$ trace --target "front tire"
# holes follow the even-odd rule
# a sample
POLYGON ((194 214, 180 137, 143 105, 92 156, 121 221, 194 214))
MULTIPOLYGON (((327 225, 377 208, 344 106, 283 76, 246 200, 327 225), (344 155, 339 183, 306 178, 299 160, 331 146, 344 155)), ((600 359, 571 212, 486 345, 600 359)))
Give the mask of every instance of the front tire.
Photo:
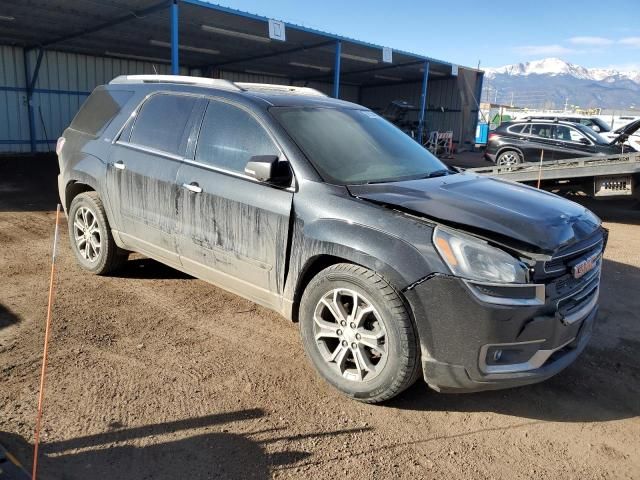
POLYGON ((68 225, 70 243, 78 262, 83 269, 98 275, 104 275, 117 269, 127 260, 127 252, 117 247, 112 235, 103 204, 97 192, 89 191, 77 195, 73 200, 69 209, 68 225))
POLYGON ((402 297, 385 279, 378 274, 361 266, 342 263, 327 268, 314 277, 303 293, 300 309, 300 326, 303 345, 308 356, 319 374, 342 393, 354 399, 368 403, 378 403, 394 397, 414 383, 420 372, 419 350, 415 329, 402 297))
POLYGON ((497 157, 496 162, 497 166, 509 167, 513 167, 523 163, 523 158, 521 154, 517 151, 513 150, 505 150, 497 157))

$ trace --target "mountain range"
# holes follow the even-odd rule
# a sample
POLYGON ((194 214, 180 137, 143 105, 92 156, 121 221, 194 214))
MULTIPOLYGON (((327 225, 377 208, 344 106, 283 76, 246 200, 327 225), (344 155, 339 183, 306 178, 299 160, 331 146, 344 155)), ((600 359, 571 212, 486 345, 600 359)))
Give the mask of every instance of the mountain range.
POLYGON ((485 78, 483 94, 483 101, 488 100, 495 103, 508 104, 519 106, 537 108, 560 108, 567 104, 588 108, 619 109, 623 110, 640 109, 640 71, 621 71, 613 69, 587 68, 556 58, 545 59, 485 69, 485 78))

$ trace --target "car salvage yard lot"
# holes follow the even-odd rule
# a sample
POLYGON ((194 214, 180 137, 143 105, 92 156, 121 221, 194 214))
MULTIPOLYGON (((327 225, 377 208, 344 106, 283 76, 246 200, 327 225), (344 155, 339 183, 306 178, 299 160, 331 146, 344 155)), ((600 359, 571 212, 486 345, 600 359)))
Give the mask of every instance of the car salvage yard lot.
MULTIPOLYGON (((640 209, 628 202, 591 202, 587 205, 600 215, 610 232, 603 266, 600 313, 591 342, 580 358, 562 373, 541 384, 509 390, 461 395, 437 394, 420 381, 397 398, 380 406, 362 404, 343 397, 317 376, 303 353, 297 325, 260 306, 135 254, 121 271, 110 277, 92 276, 79 268, 69 247, 65 219, 62 223, 41 452, 40 479, 189 478, 505 478, 640 478, 640 209)), ((30 466, 57 192, 53 156, 0 158, 0 442, 30 466)))

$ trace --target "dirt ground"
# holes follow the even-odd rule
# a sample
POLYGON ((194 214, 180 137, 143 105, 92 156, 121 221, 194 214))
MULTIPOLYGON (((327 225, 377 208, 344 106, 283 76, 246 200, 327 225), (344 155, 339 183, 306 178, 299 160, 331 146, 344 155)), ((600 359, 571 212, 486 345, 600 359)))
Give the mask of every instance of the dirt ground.
MULTIPOLYGON (((134 256, 116 277, 97 277, 82 272, 73 260, 65 228, 61 239, 40 466, 41 479, 365 478, 546 478, 553 479, 640 478, 640 208, 625 202, 591 204, 611 231, 604 264, 600 316, 591 344, 574 365, 545 383, 513 390, 463 395, 438 395, 421 382, 385 406, 365 405, 346 399, 318 378, 304 357, 296 325, 263 308, 140 256, 134 256)), ((30 466, 56 201, 54 160, 53 156, 0 158, 0 439, 26 466, 30 466)))

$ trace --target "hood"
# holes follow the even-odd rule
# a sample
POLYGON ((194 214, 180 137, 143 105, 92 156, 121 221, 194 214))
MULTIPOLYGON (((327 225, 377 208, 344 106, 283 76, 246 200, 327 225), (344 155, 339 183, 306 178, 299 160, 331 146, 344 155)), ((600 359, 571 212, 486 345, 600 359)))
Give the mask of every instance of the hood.
POLYGON ((457 174, 436 178, 376 184, 348 186, 350 193, 358 198, 395 207, 439 221, 475 231, 489 238, 507 238, 532 246, 541 253, 551 254, 559 248, 572 244, 588 237, 600 226, 600 220, 584 207, 555 195, 525 185, 503 181, 495 178, 466 174, 457 174))
POLYGON ((627 141, 628 137, 634 134, 640 127, 640 119, 635 121, 634 121, 619 129, 615 133, 619 134, 612 141, 610 144, 623 143, 627 141))

